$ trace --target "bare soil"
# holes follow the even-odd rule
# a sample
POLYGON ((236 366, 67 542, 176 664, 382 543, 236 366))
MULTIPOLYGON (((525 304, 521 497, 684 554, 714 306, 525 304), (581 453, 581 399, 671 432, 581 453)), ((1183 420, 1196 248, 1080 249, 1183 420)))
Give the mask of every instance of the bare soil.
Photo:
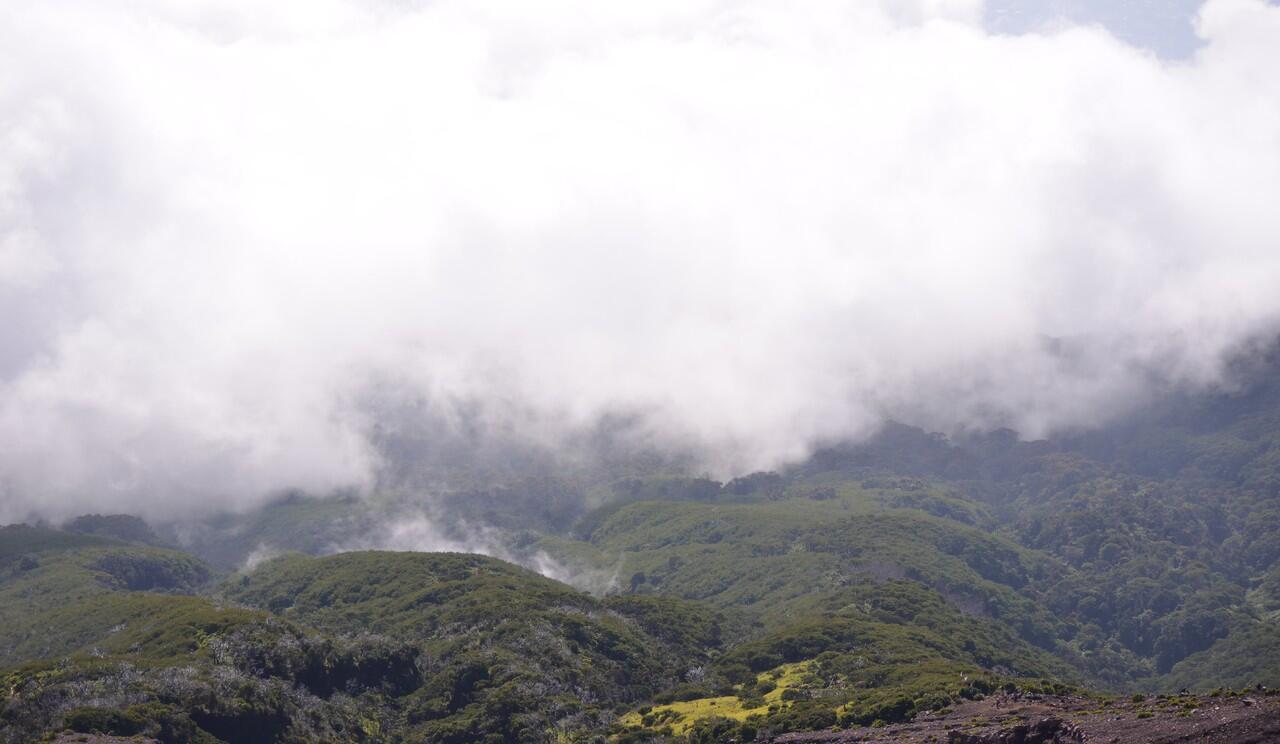
POLYGON ((1239 695, 1204 696, 1188 695, 1154 697, 1142 700, 1075 697, 995 695, 980 701, 967 702, 951 709, 917 716, 911 723, 833 731, 787 734, 771 740, 777 744, 840 744, 849 742, 915 744, 1174 744, 1280 744, 1280 696, 1261 692, 1239 695))

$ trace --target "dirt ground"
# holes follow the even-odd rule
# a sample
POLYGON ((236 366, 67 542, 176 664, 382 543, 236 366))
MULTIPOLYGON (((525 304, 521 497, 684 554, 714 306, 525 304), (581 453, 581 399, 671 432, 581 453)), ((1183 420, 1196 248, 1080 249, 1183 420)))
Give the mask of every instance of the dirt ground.
POLYGON ((773 739, 774 744, 838 744, 847 742, 917 744, 1125 744, 1280 744, 1280 696, 1259 692, 1213 696, 1180 695, 1150 697, 1142 700, 995 695, 981 701, 967 702, 946 711, 922 715, 909 723, 874 728, 866 727, 835 731, 788 734, 773 739))

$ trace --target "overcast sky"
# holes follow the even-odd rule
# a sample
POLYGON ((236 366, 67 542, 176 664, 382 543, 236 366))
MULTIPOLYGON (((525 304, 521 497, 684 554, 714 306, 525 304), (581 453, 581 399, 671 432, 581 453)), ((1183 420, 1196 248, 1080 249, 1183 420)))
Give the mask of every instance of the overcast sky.
POLYGON ((367 485, 381 463, 368 434, 396 400, 480 404, 491 424, 550 444, 613 411, 632 414, 650 440, 703 452, 709 472, 722 475, 801 458, 815 442, 865 435, 890 416, 942 430, 1011 426, 1030 436, 1098 423, 1158 390, 1220 384, 1223 360, 1275 335, 1280 297, 1280 9, 1259 0, 1020 3, 968 0, 659 0, 650 2, 305 0, 8 0, 0 9, 0 520, 129 510, 162 516, 255 505, 274 489, 367 485))

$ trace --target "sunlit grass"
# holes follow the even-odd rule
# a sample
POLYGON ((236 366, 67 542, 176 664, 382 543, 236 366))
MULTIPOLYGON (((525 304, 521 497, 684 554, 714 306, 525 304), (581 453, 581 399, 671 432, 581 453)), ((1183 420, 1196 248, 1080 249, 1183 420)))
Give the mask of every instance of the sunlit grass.
POLYGON ((783 665, 758 675, 757 683, 771 681, 777 686, 763 697, 764 705, 744 707, 742 699, 736 696, 722 696, 697 699, 655 706, 645 714, 635 711, 624 715, 620 722, 623 726, 644 726, 646 717, 657 726, 670 725, 673 732, 678 735, 686 733, 697 721, 714 716, 743 721, 753 715, 765 715, 771 706, 785 706, 782 697, 785 690, 799 686, 809 672, 811 662, 805 661, 783 665))

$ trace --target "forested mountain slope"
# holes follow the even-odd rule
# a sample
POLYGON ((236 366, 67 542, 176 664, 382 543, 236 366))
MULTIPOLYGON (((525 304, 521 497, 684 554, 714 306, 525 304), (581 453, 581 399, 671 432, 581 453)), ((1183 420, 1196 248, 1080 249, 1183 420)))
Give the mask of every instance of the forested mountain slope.
POLYGON ((482 529, 503 555, 580 582, 575 588, 496 558, 456 553, 340 552, 346 534, 393 521, 417 501, 405 490, 368 499, 291 496, 262 511, 183 526, 149 525, 128 517, 84 517, 57 529, 47 525, 0 528, 1 740, 26 741, 64 728, 185 741, 731 741, 841 726, 897 723, 994 693, 1039 695, 1076 689, 1120 694, 1280 684, 1280 395, 1267 374, 1239 392, 1173 399, 1107 429, 1028 443, 1009 431, 948 437, 894 424, 866 443, 826 447, 795 466, 718 483, 668 459, 633 459, 618 467, 470 473, 417 505, 447 528, 482 529))

